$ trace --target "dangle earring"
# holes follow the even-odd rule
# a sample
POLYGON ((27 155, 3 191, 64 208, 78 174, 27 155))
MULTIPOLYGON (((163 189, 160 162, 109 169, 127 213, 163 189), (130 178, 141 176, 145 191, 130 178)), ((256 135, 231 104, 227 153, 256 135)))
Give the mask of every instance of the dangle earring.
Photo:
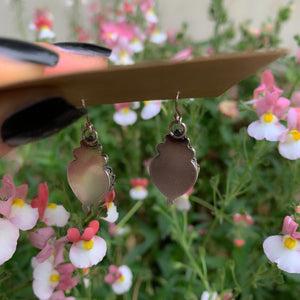
MULTIPOLYGON (((69 184, 76 197, 81 201, 83 209, 86 213, 90 210, 90 206, 99 203, 102 199, 112 188, 115 182, 115 175, 112 170, 107 164, 109 159, 107 155, 101 154, 102 146, 98 141, 98 135, 86 113, 86 124, 82 132, 82 139, 80 143, 80 147, 73 150, 73 155, 75 159, 68 165, 67 172, 67 176, 69 184)), ((85 103, 82 99, 82 105, 85 109, 85 103)))
POLYGON ((195 149, 189 146, 189 139, 186 135, 187 127, 182 121, 182 117, 178 109, 178 104, 179 92, 177 92, 175 103, 175 108, 174 121, 171 122, 169 126, 169 134, 165 136, 165 142, 157 145, 158 154, 151 160, 149 171, 150 171, 150 176, 153 182, 157 187, 167 198, 167 204, 173 204, 175 199, 181 196, 194 186, 197 179, 200 168, 195 157, 195 149))

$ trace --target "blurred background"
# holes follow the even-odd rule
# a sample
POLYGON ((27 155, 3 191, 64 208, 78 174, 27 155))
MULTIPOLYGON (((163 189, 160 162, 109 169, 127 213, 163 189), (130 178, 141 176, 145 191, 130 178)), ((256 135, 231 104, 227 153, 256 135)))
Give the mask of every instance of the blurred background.
MULTIPOLYGON (((211 0, 187 0, 183 1, 177 0, 156 0, 154 8, 159 18, 159 25, 162 30, 166 30, 170 28, 177 30, 185 23, 188 25, 187 33, 192 38, 196 40, 205 40, 212 36, 213 32, 213 23, 209 18, 208 11, 211 0)), ((28 30, 18 27, 18 22, 22 19, 25 24, 30 24, 33 19, 32 13, 35 8, 48 6, 54 17, 53 24, 53 29, 56 34, 56 41, 63 41, 71 39, 69 19, 65 16, 71 12, 67 5, 68 1, 64 0, 38 0, 22 1, 23 10, 21 16, 19 10, 8 9, 8 5, 14 5, 13 2, 17 3, 21 0, 2 0, 0 3, 0 36, 21 37, 23 32, 27 31, 26 38, 30 40, 34 40, 34 34, 28 36, 28 30), (62 2, 66 2, 64 6, 62 2)), ((268 22, 268 18, 273 19, 277 13, 278 7, 285 5, 290 1, 282 0, 254 0, 250 1, 244 0, 225 0, 224 3, 228 13, 228 18, 233 21, 236 26, 247 20, 251 20, 250 28, 255 32, 259 30, 259 27, 262 22, 268 22)), ((295 0, 293 3, 293 12, 290 19, 284 25, 280 33, 280 37, 282 40, 282 46, 290 49, 293 55, 297 48, 296 43, 293 38, 293 34, 300 26, 300 0, 295 0)), ((80 15, 81 18, 87 18, 88 5, 82 5, 80 15)), ((102 1, 103 3, 110 4, 118 1, 102 1)), ((93 1, 85 0, 86 4, 93 1)), ((237 34, 236 39, 239 38, 237 34)))

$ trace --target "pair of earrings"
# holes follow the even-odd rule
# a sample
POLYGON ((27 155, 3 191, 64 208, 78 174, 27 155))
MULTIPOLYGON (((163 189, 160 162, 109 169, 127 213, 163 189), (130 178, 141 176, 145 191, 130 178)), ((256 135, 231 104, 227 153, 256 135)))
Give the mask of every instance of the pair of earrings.
MULTIPOLYGON (((200 168, 195 157, 195 150, 189 144, 189 139, 186 135, 187 128, 178 109, 178 103, 179 93, 178 91, 175 102, 175 110, 174 119, 169 125, 169 134, 166 135, 165 142, 157 145, 157 149, 158 153, 151 161, 149 170, 151 179, 157 187, 167 198, 168 204, 173 204, 175 199, 184 194, 193 187, 197 179, 200 168)), ((67 171, 67 176, 69 184, 76 197, 81 201, 84 211, 88 211, 92 205, 98 203, 112 188, 115 182, 116 177, 112 170, 108 165, 108 155, 101 154, 102 148, 98 141, 98 134, 86 114, 86 124, 82 132, 81 146, 73 150, 73 155, 75 158, 69 165, 67 171)), ((85 108, 84 99, 81 104, 85 108)))

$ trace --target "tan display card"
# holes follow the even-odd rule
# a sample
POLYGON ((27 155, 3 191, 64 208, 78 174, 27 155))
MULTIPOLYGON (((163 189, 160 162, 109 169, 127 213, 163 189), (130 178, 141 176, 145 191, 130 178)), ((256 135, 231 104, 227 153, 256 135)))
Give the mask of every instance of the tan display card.
POLYGON ((0 86, 0 106, 5 108, 6 101, 15 102, 8 105, 14 107, 35 102, 40 98, 55 95, 63 97, 69 102, 77 106, 81 106, 81 99, 85 99, 87 105, 97 105, 113 103, 167 99, 174 99, 178 90, 181 98, 214 97, 219 96, 232 86, 282 56, 287 54, 288 50, 280 49, 278 50, 267 50, 203 56, 188 61, 166 62, 153 62, 143 63, 127 66, 113 66, 103 70, 74 73, 40 78, 36 80, 31 80, 0 86), (13 93, 16 97, 10 97, 13 93))

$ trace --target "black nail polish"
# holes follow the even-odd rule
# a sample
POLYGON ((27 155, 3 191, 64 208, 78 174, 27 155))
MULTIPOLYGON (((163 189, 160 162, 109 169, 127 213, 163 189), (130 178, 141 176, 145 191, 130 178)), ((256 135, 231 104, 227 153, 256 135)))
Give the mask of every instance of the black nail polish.
POLYGON ((62 98, 57 96, 49 98, 25 108, 13 114, 4 121, 2 125, 1 132, 2 140, 9 146, 16 146, 37 140, 55 133, 68 126, 86 113, 86 108, 77 108, 67 102, 62 98))
POLYGON ((57 53, 46 48, 40 46, 36 44, 24 41, 8 38, 0 37, 0 54, 9 58, 19 61, 29 62, 43 65, 48 66, 56 66, 59 57, 57 53))
POLYGON ((73 52, 79 54, 87 55, 100 56, 104 56, 109 57, 110 55, 112 50, 108 48, 93 44, 89 43, 73 42, 57 42, 59 43, 54 43, 54 45, 67 51, 73 52))

